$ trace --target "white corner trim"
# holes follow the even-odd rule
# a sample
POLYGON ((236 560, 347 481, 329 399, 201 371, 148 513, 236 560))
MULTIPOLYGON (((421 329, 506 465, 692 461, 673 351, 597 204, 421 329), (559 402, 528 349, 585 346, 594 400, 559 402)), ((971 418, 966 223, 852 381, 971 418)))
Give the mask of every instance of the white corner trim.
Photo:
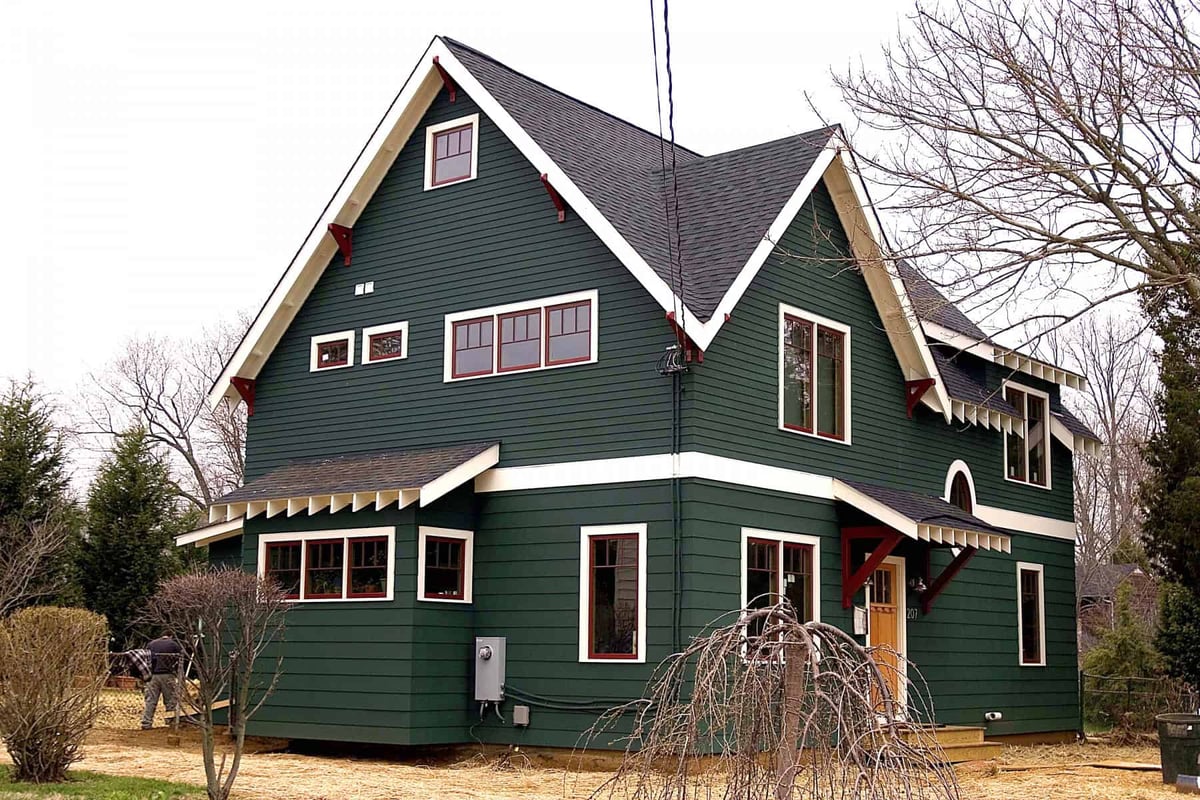
POLYGON ((975 483, 969 465, 961 459, 957 459, 951 463, 947 471, 942 499, 950 502, 951 490, 954 479, 959 472, 964 474, 968 485, 973 514, 978 505, 975 483))
POLYGON ((1016 562, 1016 585, 1018 665, 1024 667, 1045 667, 1047 663, 1046 642, 1046 619, 1044 573, 1044 566, 1040 564, 1024 562, 1016 562), (1023 657, 1022 647, 1023 627, 1023 612, 1021 600, 1021 573, 1030 571, 1038 574, 1039 638, 1039 650, 1040 660, 1036 662, 1024 662, 1023 657))
POLYGON ((365 365, 392 362, 406 359, 408 355, 409 342, 408 321, 402 321, 394 323, 378 325, 364 328, 362 332, 362 343, 361 364, 365 365), (373 336, 390 333, 402 333, 401 355, 377 359, 370 359, 370 343, 373 336))
POLYGON ((265 575, 267 544, 282 542, 300 542, 301 568, 300 598, 289 601, 296 603, 341 603, 386 602, 393 600, 394 592, 396 554, 395 547, 395 526, 380 526, 378 527, 292 532, 265 533, 258 536, 258 557, 256 573, 261 580, 265 575), (387 538, 388 560, 386 571, 387 590, 384 597, 346 597, 350 584, 350 558, 348 541, 358 538, 374 538, 383 537, 387 538), (343 560, 343 580, 342 584, 343 598, 306 598, 307 541, 342 538, 344 551, 343 560))
POLYGON ((777 334, 777 428, 787 433, 845 445, 852 445, 852 346, 851 326, 788 304, 779 303, 777 334), (811 342, 814 366, 811 389, 813 396, 813 431, 805 431, 786 426, 784 417, 785 397, 784 362, 785 358, 786 320, 788 316, 836 331, 843 334, 842 381, 844 420, 844 436, 840 438, 818 434, 819 401, 816 382, 817 374, 815 364, 818 357, 818 331, 814 328, 811 342))
POLYGON ((416 600, 422 602, 461 604, 471 604, 473 600, 473 556, 474 531, 424 526, 418 528, 418 556, 416 600), (428 537, 463 540, 463 599, 458 599, 425 597, 426 545, 428 537))
POLYGON ((191 545, 198 547, 241 535, 244 525, 244 517, 240 516, 230 520, 208 525, 175 537, 175 546, 180 547, 191 545))
POLYGON ((451 313, 444 316, 443 358, 443 383, 449 383, 596 363, 598 359, 599 309, 598 290, 593 289, 547 297, 451 313), (584 302, 590 302, 590 355, 589 359, 550 365, 544 363, 549 332, 545 311, 548 307, 584 302), (541 332, 538 365, 516 369, 500 370, 500 316, 517 312, 534 310, 541 311, 541 332), (459 322, 490 318, 493 324, 492 357, 491 373, 458 377, 453 377, 454 335, 454 325, 459 322))
POLYGON ((821 621, 821 537, 796 533, 743 527, 741 531, 740 568, 739 574, 740 608, 745 609, 750 599, 747 595, 747 586, 748 543, 750 539, 760 539, 774 541, 780 543, 790 543, 806 545, 813 547, 813 612, 815 621, 821 621))
POLYGON ((633 523, 619 525, 585 526, 580 527, 579 595, 578 654, 580 663, 646 663, 647 601, 647 523, 633 523), (590 538, 597 536, 609 536, 621 534, 636 534, 638 545, 638 622, 636 652, 635 657, 597 658, 590 657, 589 638, 590 634, 589 613, 591 600, 590 585, 590 538))
POLYGON ((351 367, 354 365, 355 337, 355 330, 350 330, 341 332, 318 335, 310 338, 310 372, 322 372, 351 367), (344 339, 347 343, 347 364, 327 367, 321 367, 318 362, 318 355, 319 345, 331 342, 340 341, 344 339))
POLYGON ((421 507, 426 507, 449 492, 481 474, 498 463, 501 445, 495 444, 420 488, 419 497, 421 507))
POLYGON ((476 179, 478 175, 479 129, 479 115, 477 113, 440 123, 426 127, 424 186, 425 191, 442 188, 476 179), (471 169, 470 175, 466 177, 444 182, 435 186, 433 182, 434 150, 433 146, 435 135, 444 131, 467 126, 471 125, 472 131, 471 169))
POLYGON ((1001 395, 1007 403, 1007 388, 1014 388, 1027 396, 1032 395, 1043 399, 1045 412, 1044 424, 1045 428, 1044 437, 1046 480, 1045 486, 1028 481, 1029 471, 1028 437, 1029 429, 1028 400, 1026 399, 1024 408, 1018 409, 1022 415, 1021 425, 1023 431, 1018 435, 1022 440, 1026 455, 1025 480, 1019 480, 1008 477, 1008 455, 1007 436, 1014 435, 1006 432, 1002 447, 1003 477, 1005 481, 1028 487, 1046 491, 1052 490, 1053 477, 1052 456, 1052 436, 1053 414, 1051 408, 1050 396, 1047 392, 1027 386, 1016 381, 1006 380, 1001 385, 1001 395))

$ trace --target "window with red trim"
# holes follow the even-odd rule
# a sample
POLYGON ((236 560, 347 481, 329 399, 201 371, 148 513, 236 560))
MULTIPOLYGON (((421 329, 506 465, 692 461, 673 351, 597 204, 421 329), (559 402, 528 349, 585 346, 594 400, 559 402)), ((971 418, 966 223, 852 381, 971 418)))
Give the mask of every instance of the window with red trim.
POLYGON ((465 600, 465 557, 466 541, 460 538, 428 536, 425 539, 424 586, 424 599, 448 600, 465 600))
POLYGON ((784 332, 783 375, 784 392, 783 403, 783 418, 785 427, 806 432, 813 432, 813 408, 814 404, 812 364, 813 358, 813 323, 788 316, 785 320, 784 332))
POLYGON ((459 378, 493 373, 493 365, 494 317, 487 317, 457 322, 453 326, 453 366, 452 377, 459 378))
POLYGON ((499 358, 499 370, 503 371, 536 367, 541 365, 541 309, 532 309, 499 316, 500 339, 499 358))
POLYGON ((300 598, 301 570, 301 544, 298 540, 289 542, 269 542, 266 547, 266 564, 264 570, 264 576, 275 580, 283 590, 287 599, 296 599, 300 598))
POLYGON ((347 539, 350 555, 348 597, 385 597, 387 592, 388 541, 386 537, 360 538, 347 539))
POLYGON ((372 362, 402 357, 404 352, 404 334, 402 330, 371 334, 368 338, 368 360, 372 362))
POLYGON ((347 365, 349 361, 350 344, 348 340, 340 339, 316 344, 317 352, 316 367, 321 369, 347 365))
POLYGON ((588 360, 591 356, 591 301, 584 301, 548 307, 546 311, 547 324, 546 365, 562 364, 588 360))
POLYGON ((789 314, 784 314, 781 332, 781 424, 785 429, 837 440, 846 440, 848 414, 846 406, 848 371, 846 342, 848 337, 844 331, 789 314))
POLYGON ((433 160, 431 185, 438 186, 471 178, 472 170, 474 139, 474 126, 469 123, 462 126, 439 132, 433 134, 433 160))
MULTIPOLYGON (((814 549, 812 545, 773 539, 749 538, 747 542, 745 582, 745 595, 748 609, 766 608, 786 598, 792 605, 801 621, 815 620, 814 549)), ((747 632, 750 636, 761 636, 766 620, 760 618, 751 623, 747 632)))
POLYGON ((590 658, 632 659, 637 657, 639 592, 638 533, 595 535, 589 537, 589 600, 588 653, 590 658))
POLYGON ((969 513, 973 513, 973 505, 969 483, 964 472, 957 472, 952 480, 949 497, 949 503, 969 513))
POLYGON ((305 599, 343 598, 343 575, 345 539, 331 540, 316 540, 307 542, 305 577, 305 599))

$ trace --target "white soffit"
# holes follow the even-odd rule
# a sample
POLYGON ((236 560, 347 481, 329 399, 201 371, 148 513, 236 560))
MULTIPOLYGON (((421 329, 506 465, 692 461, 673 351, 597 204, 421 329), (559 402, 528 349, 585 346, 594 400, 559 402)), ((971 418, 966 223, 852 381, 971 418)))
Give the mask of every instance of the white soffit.
POLYGON ((241 516, 233 519, 212 524, 206 526, 175 537, 175 545, 179 547, 189 545, 202 546, 226 539, 241 535, 244 521, 241 516))
POLYGON ((1002 366, 1033 376, 1046 381, 1078 390, 1086 389, 1087 378, 1080 374, 997 345, 952 330, 929 320, 922 320, 921 324, 925 332, 929 337, 1002 366))

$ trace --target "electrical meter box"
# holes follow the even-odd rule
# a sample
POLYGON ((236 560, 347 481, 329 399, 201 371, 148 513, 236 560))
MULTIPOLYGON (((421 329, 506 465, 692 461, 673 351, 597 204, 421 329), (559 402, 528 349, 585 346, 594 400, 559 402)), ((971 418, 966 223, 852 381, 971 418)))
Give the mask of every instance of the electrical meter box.
POLYGON ((506 637, 475 637, 475 702, 500 702, 504 699, 502 689, 505 679, 505 659, 506 637))

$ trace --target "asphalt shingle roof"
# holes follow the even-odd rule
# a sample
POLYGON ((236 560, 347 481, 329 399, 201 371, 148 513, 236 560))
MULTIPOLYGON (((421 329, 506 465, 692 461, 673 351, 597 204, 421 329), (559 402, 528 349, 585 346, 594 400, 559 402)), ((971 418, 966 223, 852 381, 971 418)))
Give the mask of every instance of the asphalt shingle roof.
POLYGON ((999 391, 990 390, 970 376, 967 370, 957 364, 954 357, 957 352, 952 349, 948 356, 945 346, 931 345, 930 349, 939 373, 951 398, 1011 416, 1020 419, 1023 415, 1006 401, 999 391))
POLYGON ((833 134, 831 127, 708 157, 675 145, 676 182, 662 168, 671 158, 671 146, 652 133, 543 84, 462 43, 442 37, 455 56, 554 161, 669 287, 679 284, 668 248, 675 248, 676 240, 669 237, 668 208, 673 218, 677 181, 679 244, 682 251, 683 297, 689 308, 703 321, 709 320, 722 297, 833 134))
POLYGON ((1086 423, 1080 420, 1064 407, 1061 406, 1056 408, 1052 408, 1052 414, 1061 421, 1068 430, 1073 434, 1097 441, 1101 441, 1098 435, 1094 433, 1086 423))
POLYGON ((890 488, 844 479, 843 482, 876 501, 885 505, 914 522, 1006 536, 1007 531, 990 525, 971 514, 939 498, 929 496, 910 491, 890 488))
POLYGON ((402 450, 296 461, 275 469, 220 498, 218 504, 355 492, 384 491, 421 487, 493 446, 496 442, 480 442, 430 449, 402 450))
POLYGON ((905 286, 918 317, 980 341, 990 341, 989 337, 912 265, 900 259, 897 263, 897 270, 905 286))

